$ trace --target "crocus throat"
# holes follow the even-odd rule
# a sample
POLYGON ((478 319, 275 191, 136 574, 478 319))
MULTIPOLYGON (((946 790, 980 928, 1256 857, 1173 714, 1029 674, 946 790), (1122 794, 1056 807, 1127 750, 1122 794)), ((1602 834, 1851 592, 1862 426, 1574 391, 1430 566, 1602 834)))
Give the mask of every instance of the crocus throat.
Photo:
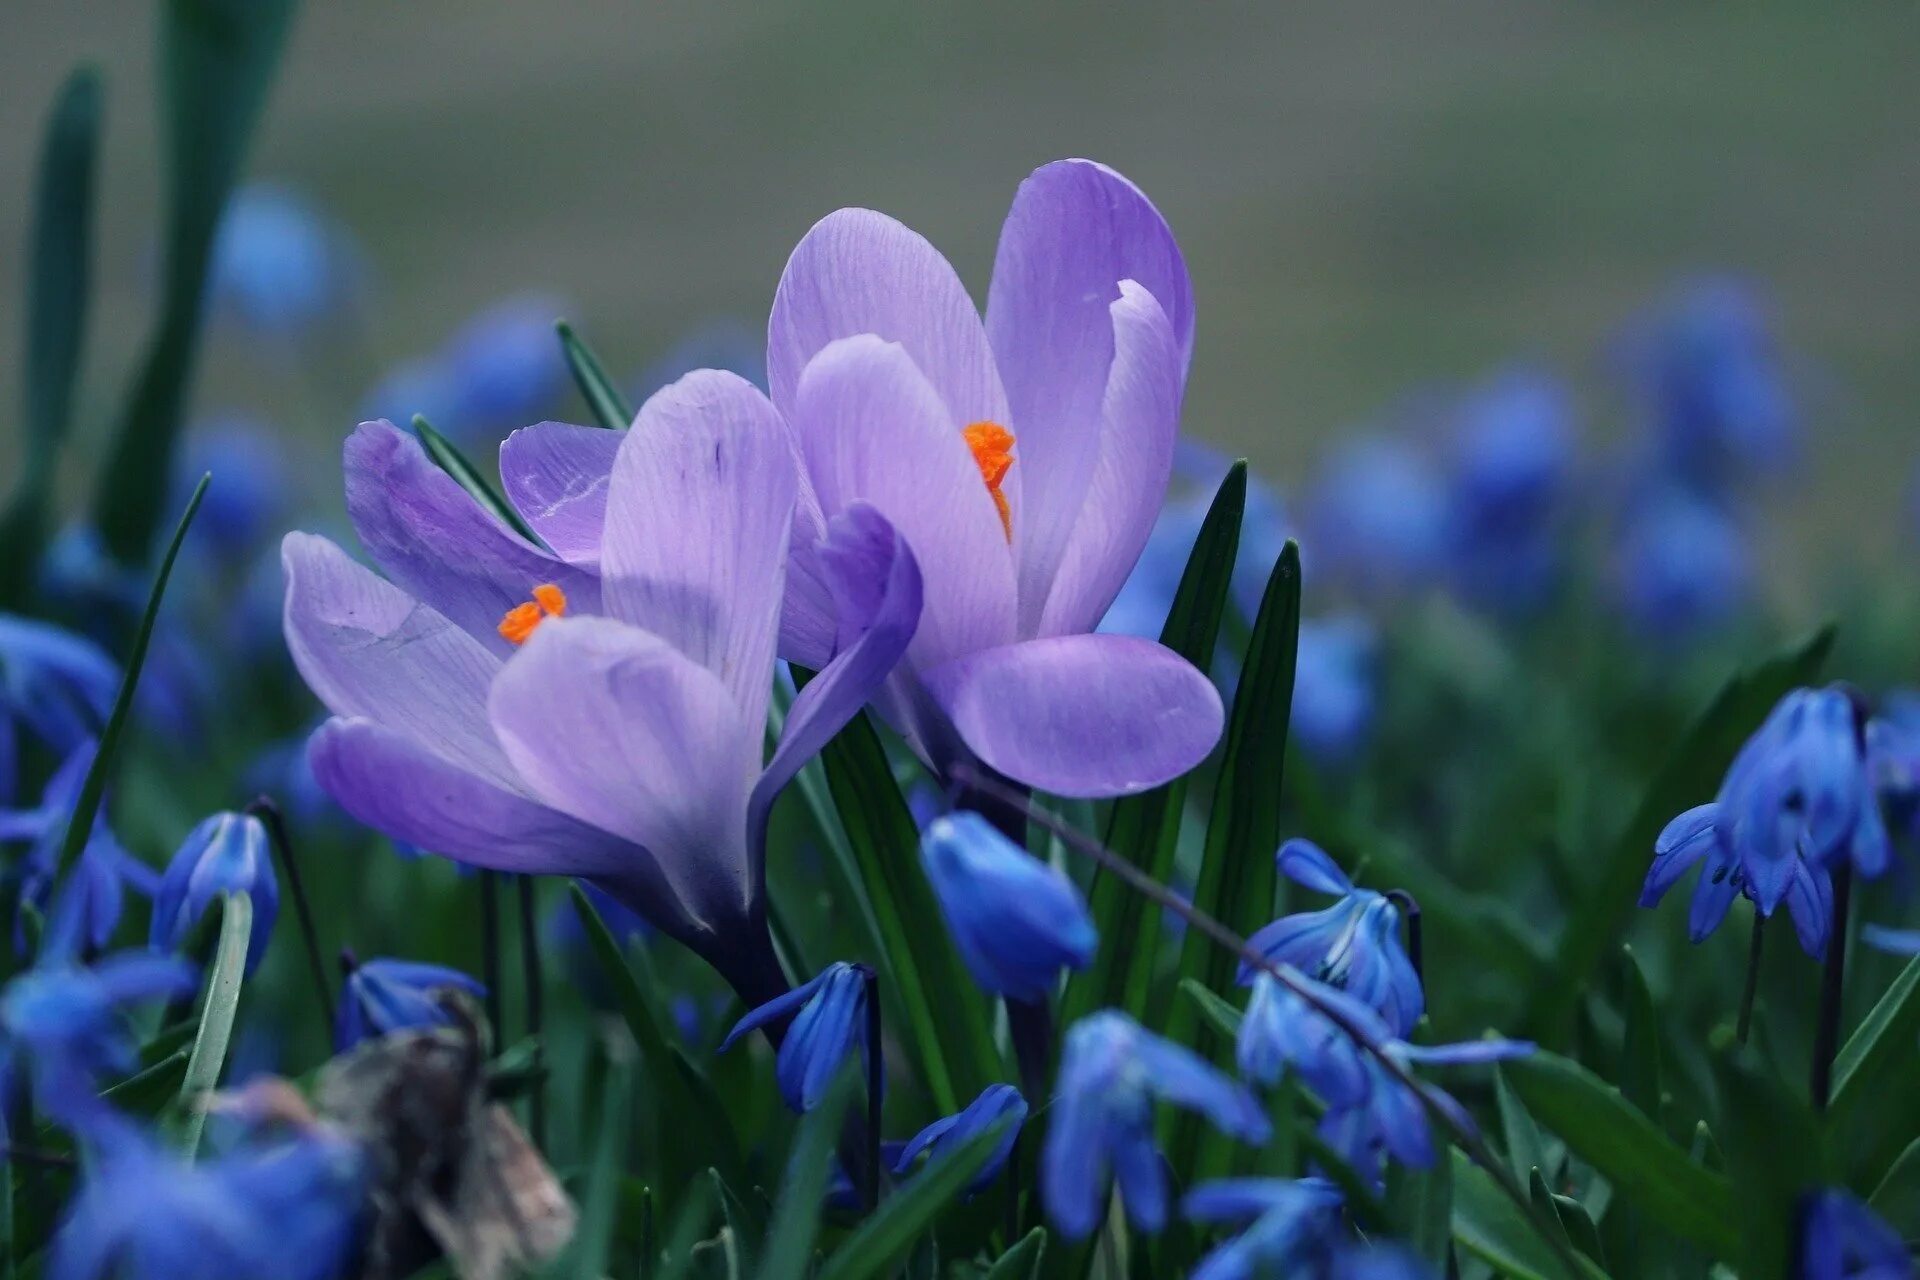
POLYGON ((1003 480, 1013 464, 1012 448, 1015 442, 1015 436, 1001 425, 990 421, 981 421, 969 425, 963 429, 963 436, 971 451, 994 503, 1008 541, 1012 538, 1010 505, 1001 488, 1003 480))
POLYGON ((556 584, 547 583, 533 587, 531 599, 512 608, 503 617, 498 627, 499 635, 515 645, 523 645, 547 617, 563 616, 567 608, 566 596, 556 584))

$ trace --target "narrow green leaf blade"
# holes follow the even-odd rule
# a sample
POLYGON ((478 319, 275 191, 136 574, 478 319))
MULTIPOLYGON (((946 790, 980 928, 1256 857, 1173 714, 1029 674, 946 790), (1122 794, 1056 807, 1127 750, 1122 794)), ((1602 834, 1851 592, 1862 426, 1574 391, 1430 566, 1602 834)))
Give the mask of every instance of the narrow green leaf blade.
POLYGON ((250 896, 243 891, 222 894, 220 931, 202 1014, 182 1087, 182 1095, 188 1109, 182 1147, 189 1162, 195 1157, 206 1120, 206 1099, 216 1087, 227 1055, 244 979, 254 911, 250 896))
POLYGON ((531 543, 540 546, 540 540, 464 454, 422 416, 416 415, 411 426, 429 457, 485 509, 531 543))
POLYGON ((1607 1274, 1590 1261, 1575 1256, 1573 1266, 1562 1260, 1541 1236, 1524 1212, 1502 1191, 1493 1177, 1457 1148, 1450 1153, 1454 1189, 1452 1227, 1454 1239, 1464 1249, 1510 1280, 1605 1280, 1607 1274))
POLYGON ((1828 1112, 1828 1126, 1835 1151, 1854 1185, 1871 1186, 1884 1177, 1920 1125, 1920 1094, 1913 1086, 1913 1066, 1920 1035, 1920 956, 1907 964, 1844 1044, 1835 1061, 1833 1097, 1828 1112))
POLYGON ((912 1177, 847 1237, 818 1273, 817 1280, 863 1280, 888 1273, 895 1264, 906 1257, 916 1241, 946 1207, 955 1201, 991 1158, 1006 1130, 1004 1122, 990 1127, 950 1153, 943 1153, 912 1177))
POLYGON ((758 1280, 800 1280, 808 1274, 842 1120, 856 1089, 857 1074, 850 1064, 843 1069, 825 1101, 801 1119, 771 1221, 758 1280))
POLYGON ((577 334, 569 322, 562 320, 555 325, 563 352, 575 382, 598 424, 607 429, 626 429, 631 423, 636 412, 625 394, 607 373, 605 367, 594 352, 577 334))
POLYGON ((986 1271, 984 1280, 1038 1280, 1045 1255, 1047 1232, 1044 1227, 1036 1227, 998 1258, 986 1271))

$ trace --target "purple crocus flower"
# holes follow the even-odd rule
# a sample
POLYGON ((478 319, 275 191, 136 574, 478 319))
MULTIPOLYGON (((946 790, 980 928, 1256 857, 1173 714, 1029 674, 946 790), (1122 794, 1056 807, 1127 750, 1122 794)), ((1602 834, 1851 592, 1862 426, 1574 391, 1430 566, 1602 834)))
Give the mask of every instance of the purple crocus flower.
POLYGON ((875 705, 938 773, 975 758, 1010 778, 1065 796, 1112 796, 1150 788, 1195 766, 1219 737, 1221 700, 1202 673, 1152 640, 1093 632, 1141 553, 1166 492, 1193 334, 1193 300, 1184 262, 1164 219, 1134 184, 1102 165, 1073 159, 1042 166, 1020 186, 1002 232, 984 322, 948 261, 913 230, 873 210, 842 209, 813 226, 790 256, 771 310, 767 367, 772 399, 791 424, 804 467, 780 650, 792 661, 815 668, 833 652, 835 617, 817 565, 820 534, 837 512, 866 501, 890 520, 913 550, 926 581, 926 610, 903 664, 875 705))
POLYGON ((545 546, 533 545, 490 514, 426 457, 414 438, 386 423, 363 424, 346 447, 348 510, 384 581, 322 538, 293 533, 285 542, 287 642, 302 676, 335 716, 314 735, 310 755, 317 781, 354 817, 394 838, 480 867, 589 878, 706 959, 754 1006, 786 990, 765 926, 763 848, 767 815, 777 792, 869 698, 902 654, 920 612, 920 575, 904 542, 875 510, 855 505, 828 523, 814 562, 837 619, 832 659, 792 704, 779 745, 763 768, 764 737, 797 483, 786 425, 762 393, 735 375, 701 370, 652 397, 626 433, 549 423, 517 432, 501 449, 504 491, 545 546))

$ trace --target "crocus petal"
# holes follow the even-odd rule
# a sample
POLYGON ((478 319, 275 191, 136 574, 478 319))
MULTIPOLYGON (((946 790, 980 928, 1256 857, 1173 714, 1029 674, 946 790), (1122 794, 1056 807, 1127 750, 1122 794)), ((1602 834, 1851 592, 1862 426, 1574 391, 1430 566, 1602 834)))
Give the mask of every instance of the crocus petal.
POLYGON ((345 447, 347 509, 367 553, 391 580, 500 655, 511 651, 511 645, 497 630, 505 613, 528 599, 534 586, 550 583, 563 589, 572 608, 591 613, 601 610, 596 579, 526 542, 487 511, 427 456, 417 440, 386 421, 363 423, 349 438, 345 447))
POLYGON ((839 654, 794 698, 777 749, 752 790, 748 830, 751 849, 759 851, 773 801, 784 785, 865 705, 905 653, 919 619, 922 602, 922 582, 911 551, 879 513, 865 504, 856 504, 834 518, 821 549, 822 562, 839 606, 839 654))
POLYGON ((1122 635, 1088 634, 1023 642, 970 654, 926 674, 926 683, 969 749, 1000 773, 1058 795, 1081 797, 1118 796, 1160 785, 1199 764, 1217 741, 1224 720, 1219 694, 1205 676, 1169 649, 1147 640, 1122 635))
POLYGON ((1298 884, 1323 893, 1344 895, 1354 890, 1350 878, 1319 845, 1308 839, 1297 837, 1286 841, 1276 855, 1277 866, 1280 872, 1298 884))
POLYGON ((503 492, 529 527, 561 558, 585 570, 598 568, 611 471, 624 435, 620 432, 557 422, 544 422, 515 431, 500 446, 499 463, 503 492))
POLYGON ((807 367, 796 388, 793 421, 822 510, 832 513, 860 500, 870 504, 907 540, 926 584, 924 614, 909 652, 915 667, 925 669, 961 655, 1008 642, 1014 637, 1015 599, 1013 564, 1003 527, 977 465, 934 388, 902 347, 868 335, 830 343, 807 367))
POLYGON ((765 730, 762 720, 746 720, 716 676, 658 636, 610 619, 564 617, 544 622, 495 681, 490 700, 491 718, 504 749, 535 794, 560 811, 650 849, 697 918, 708 924, 747 906, 750 880, 745 847, 745 795, 765 730))
MULTIPOLYGON (((1163 505, 1171 472, 1184 384, 1184 366, 1170 325, 1157 300, 1135 281, 1121 281, 1121 297, 1111 304, 1115 351, 1101 409, 1097 448, 1083 497, 1074 505, 1062 494, 1027 498, 1029 518, 1021 531, 1020 583, 1023 626, 1043 602, 1037 634, 1046 635, 1088 631, 1103 617, 1139 559, 1163 505)), ((1027 489, 1039 487, 1036 475, 1028 476, 1027 489)))
POLYGON ((900 345, 932 386, 943 406, 949 432, 982 420, 1009 426, 1006 401, 977 309, 949 263, 929 242, 896 220, 867 209, 841 209, 818 222, 795 248, 778 286, 768 327, 768 378, 774 400, 786 413, 794 412, 803 371, 825 347, 838 340, 866 333, 900 345))
POLYGON ((607 613, 662 637, 719 677, 748 722, 764 721, 771 680, 797 480, 785 425, 763 393, 736 374, 699 369, 652 396, 641 409, 620 448, 610 485, 602 562, 607 613))
POLYGON ((498 745, 486 716, 486 692, 501 662, 468 632, 350 559, 335 544, 314 535, 291 533, 282 542, 282 560, 286 583, 285 634, 293 660, 312 692, 336 715, 368 719, 416 742, 435 755, 503 790, 518 790, 517 776, 498 745))

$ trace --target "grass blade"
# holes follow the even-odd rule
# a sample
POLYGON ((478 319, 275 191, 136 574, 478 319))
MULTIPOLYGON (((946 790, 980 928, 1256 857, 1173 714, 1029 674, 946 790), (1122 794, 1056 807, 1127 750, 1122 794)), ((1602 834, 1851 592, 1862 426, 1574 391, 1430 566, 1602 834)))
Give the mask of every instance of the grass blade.
POLYGON ((189 1162, 195 1157, 207 1116, 206 1101, 217 1086, 230 1043, 245 973, 253 916, 252 898, 242 891, 222 894, 221 924, 206 1000, 181 1090, 187 1109, 182 1148, 189 1162))
POLYGON ((802 1280, 808 1273, 842 1121, 856 1090, 857 1072, 851 1064, 844 1067, 826 1100, 801 1120, 771 1221, 758 1280, 802 1280))
POLYGON ((544 545, 510 504, 506 502, 457 446, 431 426, 423 416, 415 415, 412 424, 413 430, 430 458, 461 485, 482 507, 535 546, 544 545))
POLYGON ((577 334, 569 322, 562 320, 555 323, 559 341, 574 380, 598 425, 610 429, 626 429, 632 422, 636 412, 625 394, 611 378, 595 353, 577 334))
POLYGON ((908 1181, 848 1236, 822 1267, 815 1280, 864 1280, 889 1273, 892 1267, 906 1257, 914 1245, 944 1209, 956 1200, 992 1157, 1005 1133, 1005 1121, 980 1133, 950 1153, 942 1153, 908 1181))

